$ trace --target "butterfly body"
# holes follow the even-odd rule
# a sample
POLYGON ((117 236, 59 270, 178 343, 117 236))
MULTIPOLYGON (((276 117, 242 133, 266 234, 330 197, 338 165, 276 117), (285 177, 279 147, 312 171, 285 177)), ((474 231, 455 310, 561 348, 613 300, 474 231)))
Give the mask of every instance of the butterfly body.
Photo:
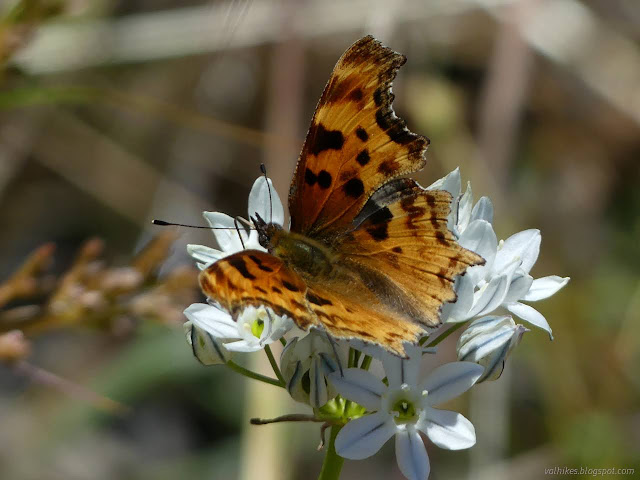
POLYGON ((328 245, 301 234, 283 229, 281 226, 272 223, 268 224, 257 218, 254 222, 259 233, 260 243, 267 251, 283 260, 285 264, 305 278, 320 277, 330 277, 339 256, 334 253, 328 245))
POLYGON ((405 356, 404 342, 416 343, 427 327, 438 326, 443 303, 455 301, 454 280, 470 266, 485 263, 482 258, 460 246, 446 226, 452 199, 448 192, 422 189, 416 182, 401 175, 417 171, 424 166, 428 139, 410 132, 392 110, 391 82, 406 59, 369 36, 353 44, 339 60, 318 104, 295 171, 289 195, 290 232, 257 216, 253 221, 261 244, 267 251, 245 250, 219 260, 201 272, 200 283, 205 294, 235 315, 248 306, 269 306, 276 314, 290 316, 300 328, 320 327, 336 338, 357 339, 380 345, 396 355, 405 356))

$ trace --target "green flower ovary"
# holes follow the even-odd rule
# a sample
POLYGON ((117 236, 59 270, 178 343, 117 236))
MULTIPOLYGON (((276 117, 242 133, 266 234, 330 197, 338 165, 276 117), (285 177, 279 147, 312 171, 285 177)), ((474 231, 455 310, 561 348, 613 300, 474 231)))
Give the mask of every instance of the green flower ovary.
POLYGON ((252 323, 251 328, 251 333, 257 338, 261 338, 262 333, 264 329, 264 321, 261 319, 257 319, 252 323))
POLYGON ((389 412, 392 413, 395 423, 398 424, 415 423, 418 418, 418 412, 416 408, 412 402, 404 398, 400 398, 393 404, 389 412))

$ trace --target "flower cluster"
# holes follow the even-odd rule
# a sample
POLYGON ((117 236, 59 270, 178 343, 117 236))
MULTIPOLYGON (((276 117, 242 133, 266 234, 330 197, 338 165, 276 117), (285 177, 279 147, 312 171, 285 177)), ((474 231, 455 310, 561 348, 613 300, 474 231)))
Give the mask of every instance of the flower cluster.
MULTIPOLYGON (((249 307, 234 318, 215 303, 192 305, 185 310, 187 338, 197 359, 205 365, 226 364, 238 372, 285 388, 294 400, 310 405, 314 419, 324 420, 339 432, 335 438, 335 451, 344 458, 363 459, 375 454, 391 437, 395 436, 397 464, 407 479, 423 480, 429 477, 430 465, 421 432, 439 447, 453 450, 469 448, 475 444, 475 431, 471 422, 459 413, 435 408, 440 404, 459 396, 476 383, 499 378, 507 357, 528 329, 514 321, 513 315, 553 335, 551 328, 542 314, 526 303, 544 299, 556 293, 570 279, 551 276, 535 279, 529 274, 540 252, 541 236, 538 230, 525 230, 499 242, 493 228, 493 204, 484 196, 474 205, 470 184, 462 194, 460 174, 457 169, 427 188, 447 190, 453 197, 448 226, 462 246, 479 254, 486 260, 484 265, 472 267, 454 283, 458 300, 443 306, 441 327, 423 340, 424 346, 406 346, 407 358, 401 359, 378 347, 356 342, 335 341, 319 330, 304 332, 296 329, 291 319, 277 315, 268 307, 249 307), (456 349, 459 361, 442 364, 425 376, 420 373, 421 358, 426 353, 435 353, 442 332, 465 325, 456 349), (254 352, 265 349, 278 380, 249 372, 233 362, 232 355, 238 352, 254 352), (285 345, 278 365, 269 346, 278 340, 285 345), (373 359, 381 362, 385 377, 381 378, 368 371, 373 359)), ((220 250, 198 245, 188 245, 188 251, 201 269, 226 256, 246 248, 262 250, 256 230, 248 230, 229 216, 216 212, 205 212, 204 216, 213 229, 220 250)), ((285 224, 283 206, 269 179, 260 176, 255 182, 249 196, 249 218, 259 216, 279 225, 285 224)))

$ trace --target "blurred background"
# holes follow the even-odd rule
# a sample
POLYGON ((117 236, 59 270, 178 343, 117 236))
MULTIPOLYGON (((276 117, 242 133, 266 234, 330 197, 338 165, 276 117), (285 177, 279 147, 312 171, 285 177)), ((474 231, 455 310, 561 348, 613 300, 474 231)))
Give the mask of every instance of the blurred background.
MULTIPOLYGON (((433 479, 538 479, 547 467, 632 468, 640 474, 640 4, 635 0, 410 0, 399 1, 247 0, 0 0, 0 333, 0 376, 0 478, 9 480, 62 479, 316 479, 322 460, 318 424, 248 426, 248 419, 306 410, 277 388, 255 385, 223 367, 202 367, 184 340, 182 309, 201 298, 186 243, 215 244, 208 230, 166 230, 150 225, 151 218, 200 224, 203 209, 246 216, 248 193, 263 161, 283 201, 314 108, 336 60, 352 42, 369 33, 409 58, 394 84, 395 109, 413 131, 430 137, 427 167, 415 177, 426 186, 460 165, 464 182, 471 180, 476 198, 487 194, 495 202, 495 229, 500 239, 527 228, 541 228, 543 243, 533 276, 571 276, 568 287, 538 306, 554 329, 555 341, 539 330, 526 334, 499 380, 482 384, 450 406, 472 419, 479 441, 470 451, 450 452, 428 445, 433 479)), ((391 441, 373 458, 345 463, 343 478, 401 479, 391 441)), ((455 360, 455 334, 441 345, 440 361, 455 360)), ((261 354, 255 354, 254 368, 267 363, 261 354)))

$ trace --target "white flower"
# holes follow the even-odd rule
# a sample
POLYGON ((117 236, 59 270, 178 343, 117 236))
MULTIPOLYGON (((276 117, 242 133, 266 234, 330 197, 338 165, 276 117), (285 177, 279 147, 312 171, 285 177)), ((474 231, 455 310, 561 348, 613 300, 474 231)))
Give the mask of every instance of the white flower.
POLYGON ((196 352, 196 347, 204 350, 210 341, 210 347, 217 351, 207 353, 213 358, 217 358, 221 360, 213 363, 223 363, 229 352, 254 352, 262 349, 267 345, 278 340, 293 326, 293 322, 286 316, 279 317, 265 307, 256 308, 251 306, 244 309, 236 321, 225 311, 215 306, 204 304, 192 304, 183 312, 197 329, 207 335, 205 344, 199 343, 193 344, 193 332, 188 336, 194 348, 194 352, 200 360, 200 356, 196 352))
MULTIPOLYGON (((203 269, 222 258, 245 249, 254 249, 266 251, 259 243, 257 230, 251 230, 247 233, 246 229, 241 223, 237 229, 233 218, 223 213, 217 212, 204 212, 203 216, 212 228, 220 250, 200 245, 187 244, 187 251, 196 261, 199 268, 203 269)), ((262 176, 256 179, 249 194, 248 207, 249 219, 257 214, 267 222, 283 225, 284 221, 284 207, 270 179, 268 181, 262 176)))
POLYGON ((511 316, 487 316, 473 321, 460 337, 457 344, 457 356, 460 361, 471 361, 481 364, 485 369, 483 375, 478 379, 477 384, 486 380, 495 380, 500 376, 503 370, 505 361, 512 350, 520 341, 523 334, 529 330, 521 325, 516 325, 511 316))
POLYGON ((463 415, 433 407, 458 396, 470 388, 483 373, 483 366, 469 362, 456 362, 443 365, 435 369, 422 383, 418 384, 418 373, 422 349, 415 347, 408 347, 409 360, 404 360, 391 355, 384 355, 382 359, 389 384, 388 386, 368 371, 355 368, 346 369, 342 377, 338 371, 329 376, 335 387, 342 396, 358 403, 373 413, 352 420, 345 425, 337 436, 335 445, 338 455, 351 459, 363 459, 375 454, 392 436, 396 436, 396 456, 400 471, 411 480, 423 480, 428 477, 430 469, 427 453, 419 433, 423 432, 439 447, 454 450, 468 448, 475 444, 475 431, 473 426, 463 415))
POLYGON ((286 387, 291 396, 297 401, 307 403, 315 408, 323 406, 327 401, 336 396, 336 392, 332 385, 327 381, 327 375, 339 370, 339 360, 335 358, 334 350, 325 333, 312 330, 300 340, 297 336, 288 342, 281 356, 280 367, 286 382, 286 387))
POLYGON ((448 192, 452 195, 452 202, 448 225, 449 229, 458 237, 465 231, 470 224, 477 220, 483 220, 491 224, 493 220, 493 206, 491 200, 487 197, 481 197, 477 204, 473 207, 473 196, 470 182, 467 183, 467 189, 463 195, 461 191, 461 180, 459 168, 457 168, 445 176, 438 180, 428 187, 429 190, 444 190, 448 192))
POLYGON ((490 314, 500 307, 504 307, 512 313, 535 326, 548 332, 552 339, 552 331, 544 316, 532 307, 520 302, 539 300, 550 297, 563 287, 569 281, 568 277, 549 276, 534 280, 529 273, 539 255, 541 239, 540 230, 533 229, 522 231, 499 243, 492 226, 493 216, 493 205, 488 197, 482 197, 473 208, 473 197, 470 183, 462 195, 459 168, 432 184, 428 189, 444 189, 451 193, 453 197, 451 213, 449 217, 449 227, 457 237, 460 245, 482 256, 486 264, 469 268, 464 275, 457 278, 455 288, 457 295, 457 302, 446 304, 443 308, 442 318, 449 322, 458 322, 490 314))

